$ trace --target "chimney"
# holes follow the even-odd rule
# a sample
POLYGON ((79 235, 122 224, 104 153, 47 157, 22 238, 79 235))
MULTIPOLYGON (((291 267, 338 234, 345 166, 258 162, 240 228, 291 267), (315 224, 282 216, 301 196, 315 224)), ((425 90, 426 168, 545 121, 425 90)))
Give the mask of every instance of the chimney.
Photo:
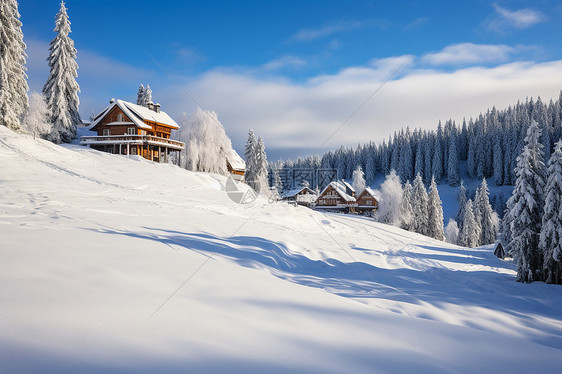
POLYGON ((161 105, 158 103, 157 102, 154 106, 154 110, 156 113, 160 113, 160 109, 161 105))
POLYGON ((110 101, 110 104, 112 104, 116 101, 115 100, 113 97, 110 101))
POLYGON ((150 100, 147 104, 147 108, 150 110, 154 110, 154 103, 151 101, 150 100))

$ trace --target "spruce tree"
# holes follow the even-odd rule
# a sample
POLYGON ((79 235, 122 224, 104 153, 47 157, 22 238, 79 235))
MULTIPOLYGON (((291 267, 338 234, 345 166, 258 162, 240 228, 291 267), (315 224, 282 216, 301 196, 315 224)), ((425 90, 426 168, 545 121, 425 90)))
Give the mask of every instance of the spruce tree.
POLYGON ((453 133, 450 137, 450 141, 448 161, 447 178, 449 185, 453 186, 457 186, 460 181, 459 162, 459 158, 457 148, 457 143, 456 138, 453 133))
POLYGON ((46 98, 53 128, 50 138, 53 142, 69 142, 76 137, 76 127, 81 121, 78 109, 79 105, 78 93, 81 91, 76 80, 78 66, 76 62, 76 51, 73 40, 68 36, 71 32, 70 23, 64 1, 61 1, 60 9, 56 19, 56 25, 54 31, 58 34, 50 44, 50 53, 47 60, 50 68, 50 75, 43 89, 43 92, 46 98))
POLYGON ((414 180, 413 191, 413 208, 414 216, 413 231, 425 235, 427 234, 428 208, 427 210, 428 202, 428 195, 422 180, 421 175, 418 174, 414 180))
POLYGON ((459 192, 457 197, 458 207, 457 216, 457 220, 459 228, 459 230, 462 230, 462 226, 464 221, 464 214, 467 201, 467 191, 464 185, 464 181, 461 180, 461 183, 459 192))
POLYGON ((26 46, 23 40, 22 24, 20 20, 20 15, 18 9, 18 4, 16 0, 2 0, 0 3, 0 124, 14 130, 20 130, 23 116, 28 108, 28 103, 27 90, 28 90, 26 70, 25 65, 27 56, 25 52, 26 46))
POLYGON ((23 126, 26 131, 33 135, 34 139, 38 136, 43 137, 50 133, 51 127, 48 108, 43 95, 41 93, 33 92, 30 96, 29 107, 23 120, 23 126))
POLYGON ((526 283, 541 279, 542 273, 543 260, 539 248, 539 237, 543 204, 542 200, 544 185, 544 167, 542 145, 539 140, 541 136, 541 130, 534 120, 528 130, 522 154, 517 159, 517 168, 515 172, 517 177, 515 187, 509 203, 510 209, 510 234, 511 238, 508 244, 508 252, 514 255, 517 261, 517 280, 526 283))
POLYGON ((498 230, 497 223, 498 225, 498 219, 496 214, 493 210, 489 200, 489 192, 486 179, 483 179, 481 184, 477 190, 474 203, 475 216, 481 228, 481 234, 479 242, 479 245, 491 244, 495 242, 498 230))
POLYGON ((139 89, 137 93, 137 105, 145 106, 144 100, 145 96, 145 89, 143 85, 141 84, 140 83, 139 89))
POLYGON ((562 178, 562 140, 559 140, 555 145, 553 153, 548 162, 548 177, 545 189, 545 200, 541 231, 540 235, 539 248, 544 257, 543 272, 543 279, 548 283, 562 284, 562 178))
POLYGON ((443 212, 441 199, 440 199, 436 183, 433 177, 429 189, 427 209, 428 213, 427 230, 427 236, 443 241, 444 239, 444 231, 443 212))
POLYGON ((403 195, 399 210, 400 212, 401 228, 410 231, 413 229, 414 223, 413 198, 413 188, 409 181, 406 182, 403 188, 403 195))
POLYGON ((268 165, 264 142, 260 136, 257 141, 256 150, 256 177, 257 185, 253 187, 258 193, 263 194, 267 196, 269 195, 268 180, 268 165))
POLYGON ((474 215, 473 202, 469 199, 465 206, 465 211, 463 219, 463 224, 459 234, 459 245, 470 248, 478 246, 480 235, 480 227, 474 215))
POLYGON ((251 187, 255 189, 256 185, 257 173, 258 166, 257 153, 257 141, 254 134, 253 130, 249 129, 248 138, 245 148, 245 153, 244 151, 246 165, 244 178, 247 184, 251 187))

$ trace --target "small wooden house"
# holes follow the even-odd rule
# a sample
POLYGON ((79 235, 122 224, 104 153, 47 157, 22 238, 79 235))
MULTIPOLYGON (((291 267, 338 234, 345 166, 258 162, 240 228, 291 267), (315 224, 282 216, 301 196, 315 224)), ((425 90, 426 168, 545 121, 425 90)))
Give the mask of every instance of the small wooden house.
POLYGON ((109 106, 96 116, 88 129, 97 132, 97 136, 81 136, 80 144, 89 146, 94 149, 116 154, 129 155, 139 155, 146 159, 154 161, 166 161, 170 152, 181 151, 186 147, 184 143, 170 139, 171 131, 179 128, 178 124, 167 114, 160 110, 160 104, 149 103, 147 107, 120 100, 111 99, 109 106))
POLYGON ((244 179, 245 169, 245 162, 239 155, 235 150, 231 150, 226 156, 226 164, 228 172, 229 172, 234 180, 241 181, 244 179))
POLYGON ((378 205, 379 199, 376 195, 374 191, 369 187, 367 187, 358 195, 356 199, 357 203, 356 211, 360 214, 371 215, 378 209, 378 205))
POLYGON ((320 194, 317 199, 315 205, 315 209, 319 209, 331 211, 344 212, 348 213, 350 212, 354 212, 357 205, 356 199, 352 195, 354 192, 350 185, 344 182, 331 182, 320 194))
POLYGON ((301 187, 294 189, 290 190, 282 194, 281 198, 285 201, 292 203, 294 203, 305 206, 309 206, 316 201, 317 196, 313 190, 308 187, 301 187))

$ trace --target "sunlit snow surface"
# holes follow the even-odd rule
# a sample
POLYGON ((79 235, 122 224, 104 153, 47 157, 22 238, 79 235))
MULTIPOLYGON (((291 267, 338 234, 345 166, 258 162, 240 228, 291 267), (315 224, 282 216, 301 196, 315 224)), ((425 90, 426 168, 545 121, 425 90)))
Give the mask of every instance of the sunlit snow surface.
POLYGON ((515 282, 513 263, 495 259, 490 248, 466 249, 439 242, 364 218, 321 213, 259 199, 251 204, 237 205, 223 191, 224 177, 190 172, 171 166, 106 154, 75 145, 60 147, 0 128, 0 373, 114 372, 121 373, 362 373, 393 372, 460 373, 505 372, 516 373, 557 372, 562 365, 562 287, 537 283, 526 285, 515 282))

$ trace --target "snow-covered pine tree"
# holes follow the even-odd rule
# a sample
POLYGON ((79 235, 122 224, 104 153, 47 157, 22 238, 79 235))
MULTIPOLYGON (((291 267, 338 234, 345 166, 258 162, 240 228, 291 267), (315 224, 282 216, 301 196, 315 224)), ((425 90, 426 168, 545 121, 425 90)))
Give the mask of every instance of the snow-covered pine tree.
POLYGON ((38 136, 44 137, 51 132, 51 125, 49 121, 49 111, 44 96, 40 93, 34 92, 30 95, 29 106, 23 121, 23 126, 25 130, 32 134, 35 139, 38 136))
POLYGON ((401 222, 400 227, 406 230, 411 231, 413 228, 414 222, 413 199, 413 190, 412 186, 409 181, 406 181, 403 188, 403 192, 402 201, 399 209, 401 222))
POLYGON ((441 142, 439 141, 435 141, 434 146, 434 151, 432 165, 432 170, 433 178, 434 178, 439 181, 442 179, 443 175, 443 159, 442 155, 441 142))
POLYGON ((548 177, 545 189, 546 200, 545 200, 540 237, 539 248, 544 257, 543 272, 543 279, 548 283, 562 284, 562 178, 562 140, 559 140, 555 145, 553 154, 551 156, 548 163, 548 177))
POLYGON ((460 183, 459 161, 459 157, 457 149, 457 139, 454 133, 450 135, 449 151, 447 173, 447 180, 450 186, 456 186, 460 183))
POLYGON ((428 212, 427 208, 428 204, 428 195, 422 180, 421 175, 418 174, 414 180, 413 191, 413 206, 414 218, 413 231, 421 234, 426 235, 427 231, 428 212))
POLYGON ((358 166, 354 171, 353 173, 352 186, 356 192, 357 195, 361 193, 366 187, 366 183, 365 181, 364 174, 360 166, 358 166))
POLYGON ((459 228, 457 222, 452 218, 450 218, 448 223, 445 228, 445 240, 449 243, 457 245, 458 244, 459 236, 459 228))
POLYGON ((461 183, 459 192, 457 198, 458 206, 457 217, 458 227, 459 225, 459 230, 462 230, 462 225, 464 221, 464 213, 466 205, 467 199, 467 191, 464 185, 464 181, 461 180, 461 183))
POLYGON ((273 168, 273 186, 277 193, 280 195, 283 193, 283 184, 279 174, 279 169, 277 168, 273 168))
POLYGON ((426 235, 439 240, 444 240, 444 231, 443 214, 442 203, 438 191, 436 183, 433 177, 429 188, 428 201, 427 207, 428 215, 427 228, 426 235))
POLYGON ((262 195, 269 196, 268 179, 268 165, 264 142, 260 136, 257 141, 256 150, 257 150, 256 155, 257 156, 256 163, 256 185, 254 187, 255 190, 262 195))
POLYGON ((252 129, 250 129, 248 135, 248 139, 245 148, 245 153, 244 151, 246 165, 244 178, 247 184, 252 188, 256 187, 254 182, 257 177, 257 167, 258 169, 257 160, 257 141, 254 133, 252 129))
POLYGON ((424 175, 424 155, 423 138, 422 138, 418 140, 417 145, 415 159, 415 166, 414 171, 415 175, 420 174, 420 175, 424 175))
POLYGON ((489 192, 486 179, 483 179, 481 184, 477 190, 474 203, 475 216, 481 228, 481 236, 479 241, 479 245, 491 244, 495 242, 497 236, 499 219, 496 213, 494 212, 489 200, 489 192))
POLYGON ((403 192, 399 177, 393 169, 392 169, 389 175, 387 175, 385 180, 380 188, 380 200, 378 208, 376 212, 376 218, 379 222, 400 226, 400 207, 402 200, 402 196, 403 192))
POLYGON ((81 121, 78 109, 79 105, 79 99, 78 94, 80 90, 79 86, 76 80, 78 67, 76 60, 76 51, 73 40, 68 36, 71 32, 70 23, 64 1, 61 1, 60 9, 56 19, 56 25, 54 31, 58 34, 50 44, 50 53, 47 60, 50 68, 50 74, 43 90, 49 108, 51 121, 53 125, 53 130, 50 136, 50 140, 57 143, 61 142, 69 142, 76 137, 76 127, 81 121))
POLYGON ((2 0, 0 3, 0 124, 14 130, 20 130, 23 116, 28 108, 28 103, 27 90, 28 90, 26 70, 25 65, 27 56, 25 52, 26 46, 23 40, 22 24, 20 20, 20 15, 18 9, 18 4, 16 0, 2 0))
POLYGON ((462 228, 459 234, 459 245, 470 248, 478 246, 480 235, 480 228, 474 214, 473 203, 469 198, 465 206, 465 211, 464 215, 462 228))
POLYGON ((139 89, 137 93, 137 105, 146 106, 144 102, 145 94, 145 89, 143 85, 144 84, 140 84, 139 89))
POLYGON ((542 145, 539 140, 541 136, 541 130, 534 120, 528 130, 522 154, 517 159, 517 167, 515 171, 517 179, 509 205, 512 209, 509 213, 510 219, 510 240, 508 244, 508 252, 514 255, 517 260, 517 281, 527 283, 541 279, 542 275, 543 258, 539 248, 539 238, 543 205, 542 200, 544 185, 544 167, 542 145))
POLYGON ((502 149, 501 139, 501 135, 498 134, 495 138, 493 154, 494 170, 495 183, 499 186, 504 184, 504 178, 503 174, 504 170, 504 153, 502 149))
POLYGON ((143 100, 144 106, 148 106, 148 104, 153 102, 152 99, 152 91, 148 83, 144 91, 144 95, 143 100))

